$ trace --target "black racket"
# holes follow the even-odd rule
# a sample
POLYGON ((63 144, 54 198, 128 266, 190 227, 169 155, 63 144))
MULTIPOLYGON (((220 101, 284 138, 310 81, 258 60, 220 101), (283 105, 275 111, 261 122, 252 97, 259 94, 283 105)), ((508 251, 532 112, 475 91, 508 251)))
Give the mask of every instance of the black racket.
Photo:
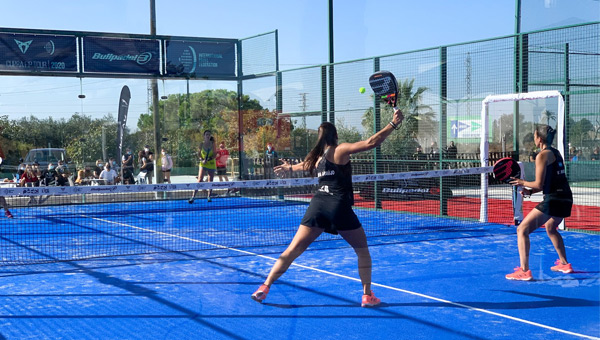
MULTIPOLYGON (((505 157, 496 162, 493 167, 493 174, 496 179, 504 183, 510 183, 514 178, 521 179, 521 168, 517 161, 509 157, 505 157)), ((519 187, 513 187, 512 193, 513 219, 515 225, 519 225, 523 218, 523 210, 522 197, 528 197, 528 195, 523 195, 523 187, 517 186, 519 187)))
POLYGON ((502 182, 506 183, 510 183, 513 177, 516 178, 521 178, 521 170, 519 164, 514 159, 509 157, 506 157, 499 160, 494 164, 493 169, 494 178, 502 182))
POLYGON ((391 72, 387 71, 380 71, 373 74, 369 77, 369 83, 375 95, 392 107, 396 110, 396 106, 398 95, 398 85, 395 76, 391 72))

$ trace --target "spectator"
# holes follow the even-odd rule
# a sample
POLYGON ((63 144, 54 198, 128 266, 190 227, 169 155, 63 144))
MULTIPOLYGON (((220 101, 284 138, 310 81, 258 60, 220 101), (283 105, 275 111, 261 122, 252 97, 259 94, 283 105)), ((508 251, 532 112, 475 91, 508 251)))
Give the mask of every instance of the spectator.
MULTIPOLYGON (((38 180, 41 176, 42 172, 37 161, 35 161, 32 166, 33 172, 38 178, 38 180)), ((36 186, 39 186, 39 180, 37 184, 36 186)))
POLYGON ((42 171, 40 184, 45 186, 49 186, 56 185, 57 176, 56 167, 53 163, 49 163, 47 169, 46 169, 42 171))
POLYGON ((457 155, 457 148, 454 143, 454 141, 450 141, 450 143, 447 148, 447 152, 449 160, 450 159, 456 159, 457 155))
POLYGON ((112 169, 110 163, 106 163, 108 164, 105 164, 104 169, 100 174, 99 179, 103 180, 105 185, 113 185, 119 182, 119 178, 118 175, 115 170, 112 169))
POLYGON ((529 162, 535 162, 536 157, 537 157, 538 152, 536 150, 532 150, 529 154, 529 162))
POLYGON ((413 159, 417 161, 413 165, 411 171, 419 171, 424 169, 425 163, 420 161, 422 161, 426 160, 427 155, 423 153, 422 150, 421 146, 416 146, 416 151, 413 155, 413 159))
POLYGON ((23 158, 20 158, 19 160, 19 164, 17 170, 17 179, 19 180, 23 175, 25 173, 26 165, 23 158))
POLYGON ((164 182, 167 183, 171 183, 170 176, 171 178, 171 172, 173 165, 172 157, 166 152, 165 148, 161 148, 161 169, 163 174, 164 182))
POLYGON ((89 166, 85 166, 85 168, 78 171, 78 174, 75 183, 79 185, 85 185, 89 184, 94 177, 91 169, 89 166))
POLYGON ((35 186, 39 186, 39 179, 32 166, 27 164, 25 168, 25 171, 21 177, 19 185, 22 187, 24 186, 31 187, 35 186))
POLYGON ((64 162, 63 160, 59 160, 56 169, 57 176, 56 178, 57 182, 57 186, 68 186, 69 184, 69 179, 70 173, 68 169, 68 167, 64 162))
POLYGON ((217 168, 216 173, 219 177, 219 181, 229 181, 227 174, 227 163, 229 156, 229 151, 226 149, 224 140, 219 144, 219 149, 216 154, 216 164, 217 168))
POLYGON ((134 184, 135 180, 133 175, 134 171, 134 158, 132 152, 130 148, 126 148, 126 152, 122 157, 123 183, 126 184, 134 184))
POLYGON ((582 153, 581 149, 577 150, 575 155, 572 159, 573 162, 580 161, 584 161, 586 160, 582 153))
POLYGON ((569 160, 572 161, 573 161, 573 159, 576 155, 577 151, 574 147, 570 146, 569 149, 569 160))
POLYGON ((138 152, 138 164, 140 169, 138 175, 138 181, 141 185, 146 183, 146 179, 148 175, 148 172, 147 167, 148 169, 147 161, 144 150, 142 150, 138 152))
POLYGON ((267 143, 267 149, 265 153, 265 168, 264 170, 265 174, 265 178, 273 178, 274 176, 273 167, 277 165, 278 161, 278 155, 273 146, 271 142, 267 143))
POLYGON ((93 171, 93 177, 96 179, 98 179, 100 175, 100 174, 103 170, 104 166, 104 162, 100 159, 99 158, 96 162, 96 165, 93 171))
POLYGON ((598 145, 597 148, 596 146, 590 156, 590 160, 593 161, 599 161, 600 159, 600 148, 598 145))
POLYGON ((437 142, 435 142, 435 141, 431 143, 430 155, 431 153, 432 157, 432 158, 436 156, 439 152, 437 142))
POLYGON ((114 157, 110 157, 108 162, 111 166, 112 169, 118 174, 120 172, 120 168, 118 163, 116 161, 114 157))
POLYGON ((152 180, 154 173, 154 155, 152 151, 150 151, 150 146, 145 144, 144 151, 145 165, 144 169, 146 170, 146 179, 148 184, 152 184, 152 180))

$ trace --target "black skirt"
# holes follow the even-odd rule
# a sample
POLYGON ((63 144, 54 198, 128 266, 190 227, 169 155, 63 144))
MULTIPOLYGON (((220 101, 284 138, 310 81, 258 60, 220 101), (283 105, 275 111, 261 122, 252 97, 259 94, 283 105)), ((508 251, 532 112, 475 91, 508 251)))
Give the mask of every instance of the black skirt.
POLYGON ((316 194, 312 199, 306 212, 300 224, 310 227, 325 229, 324 231, 331 234, 338 234, 338 230, 352 230, 360 228, 362 226, 352 208, 351 202, 332 195, 316 194))
POLYGON ((535 208, 545 214, 551 216, 556 217, 560 217, 565 218, 571 216, 571 211, 573 203, 572 195, 561 195, 545 194, 543 201, 538 204, 535 208))

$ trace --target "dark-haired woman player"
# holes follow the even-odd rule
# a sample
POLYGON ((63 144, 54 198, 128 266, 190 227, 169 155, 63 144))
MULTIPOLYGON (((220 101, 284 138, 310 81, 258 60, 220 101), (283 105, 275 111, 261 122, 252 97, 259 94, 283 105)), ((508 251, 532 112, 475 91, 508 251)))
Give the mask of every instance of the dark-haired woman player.
POLYGON ((539 227, 545 224, 547 234, 558 254, 559 258, 551 270, 566 273, 574 272, 571 265, 567 260, 565 248, 563 240, 557 229, 563 219, 570 216, 573 202, 572 193, 567 180, 564 161, 559 151, 551 146, 556 131, 547 125, 537 125, 534 134, 535 145, 541 149, 535 160, 535 181, 529 182, 515 178, 511 181, 512 185, 517 186, 528 187, 523 189, 523 194, 527 195, 542 191, 544 195, 543 201, 531 210, 517 229, 520 266, 516 268, 514 273, 506 275, 506 279, 528 281, 533 279, 529 265, 529 259, 530 243, 529 234, 539 227))
POLYGON ((352 174, 350 155, 372 149, 380 145, 402 122, 403 116, 400 111, 396 110, 390 123, 381 130, 366 140, 353 143, 343 143, 338 145, 338 137, 336 129, 333 124, 326 122, 320 125, 317 143, 302 163, 291 165, 285 162, 273 169, 277 175, 298 170, 305 170, 315 174, 318 178, 319 188, 312 199, 298 229, 296 234, 288 247, 281 255, 272 268, 266 280, 252 296, 255 301, 262 302, 266 297, 271 286, 323 231, 334 234, 340 234, 354 249, 358 257, 358 271, 363 286, 362 307, 368 307, 378 305, 381 301, 371 292, 371 259, 364 230, 352 208, 353 203, 352 174))

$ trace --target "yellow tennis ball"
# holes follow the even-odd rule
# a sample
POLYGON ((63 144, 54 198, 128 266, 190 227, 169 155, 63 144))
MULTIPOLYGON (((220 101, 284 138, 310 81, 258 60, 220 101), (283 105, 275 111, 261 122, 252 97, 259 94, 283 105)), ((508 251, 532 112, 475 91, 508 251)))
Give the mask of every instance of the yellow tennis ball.
POLYGON ((360 93, 365 93, 366 89, 364 87, 360 87, 359 90, 360 93))

